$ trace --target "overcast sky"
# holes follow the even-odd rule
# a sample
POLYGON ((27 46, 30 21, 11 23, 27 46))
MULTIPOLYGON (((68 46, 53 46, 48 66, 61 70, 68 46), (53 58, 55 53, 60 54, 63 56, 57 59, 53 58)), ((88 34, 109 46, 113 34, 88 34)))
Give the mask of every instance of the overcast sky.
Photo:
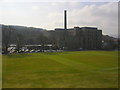
POLYGON ((103 30, 103 34, 107 34, 109 35, 116 36, 118 33, 118 3, 116 2, 82 2, 74 1, 76 2, 71 1, 67 2, 47 2, 49 1, 43 2, 39 2, 36 0, 31 0, 31 2, 28 2, 28 0, 25 0, 21 2, 17 2, 14 0, 11 2, 9 0, 5 0, 1 3, 0 8, 1 9, 0 16, 1 14, 0 19, 1 24, 12 25, 19 25, 31 27, 38 27, 43 28, 49 30, 53 30, 56 28, 63 28, 64 23, 63 22, 63 18, 64 13, 62 12, 66 9, 67 10, 68 22, 68 28, 72 28, 75 26, 83 27, 84 26, 89 26, 98 27, 98 28, 103 30))

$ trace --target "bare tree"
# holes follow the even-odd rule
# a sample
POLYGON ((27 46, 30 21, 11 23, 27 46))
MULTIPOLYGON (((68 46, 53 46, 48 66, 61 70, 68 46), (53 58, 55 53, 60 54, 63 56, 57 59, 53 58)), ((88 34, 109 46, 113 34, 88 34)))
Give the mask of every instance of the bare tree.
POLYGON ((22 34, 16 34, 16 38, 17 50, 19 54, 20 49, 23 45, 24 38, 22 34))
POLYGON ((4 53, 7 54, 8 54, 8 49, 11 37, 11 35, 13 31, 11 27, 12 26, 6 26, 8 27, 4 26, 2 28, 2 41, 3 47, 2 45, 4 53))
POLYGON ((58 41, 59 41, 57 36, 53 35, 52 34, 49 38, 50 41, 52 45, 52 48, 56 50, 58 49, 58 41))
POLYGON ((37 39, 38 43, 42 44, 41 45, 42 52, 44 52, 45 47, 43 46, 45 45, 47 41, 47 37, 46 37, 42 34, 40 34, 37 39))

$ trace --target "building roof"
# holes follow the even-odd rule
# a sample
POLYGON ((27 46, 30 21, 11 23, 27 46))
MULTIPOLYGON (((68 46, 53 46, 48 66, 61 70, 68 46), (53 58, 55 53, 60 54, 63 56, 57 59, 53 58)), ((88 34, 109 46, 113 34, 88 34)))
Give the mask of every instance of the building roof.
MULTIPOLYGON (((30 47, 35 46, 33 47, 41 46, 43 45, 24 45, 27 47, 30 47)), ((48 45, 44 45, 45 46, 52 46, 52 44, 46 44, 48 45)))

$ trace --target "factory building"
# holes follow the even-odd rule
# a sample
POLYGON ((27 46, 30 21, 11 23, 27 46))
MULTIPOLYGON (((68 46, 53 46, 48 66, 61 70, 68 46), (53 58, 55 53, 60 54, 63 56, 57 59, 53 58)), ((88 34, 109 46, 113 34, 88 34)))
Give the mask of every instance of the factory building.
POLYGON ((97 29, 99 28, 91 27, 76 27, 68 29, 67 28, 67 12, 65 9, 64 14, 64 29, 60 28, 57 28, 53 31, 49 31, 51 35, 55 37, 56 41, 57 41, 56 44, 58 47, 59 48, 65 49, 68 50, 81 50, 79 49, 88 50, 97 50, 101 49, 102 43, 102 30, 97 29))

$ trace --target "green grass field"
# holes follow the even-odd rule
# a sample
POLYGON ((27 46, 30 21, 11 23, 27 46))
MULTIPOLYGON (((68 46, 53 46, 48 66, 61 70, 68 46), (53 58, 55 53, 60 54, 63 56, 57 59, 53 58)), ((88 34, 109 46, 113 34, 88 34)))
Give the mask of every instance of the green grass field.
POLYGON ((3 88, 117 88, 118 86, 118 52, 116 51, 78 51, 74 52, 66 52, 46 53, 39 53, 23 54, 19 54, 3 55, 3 88))

